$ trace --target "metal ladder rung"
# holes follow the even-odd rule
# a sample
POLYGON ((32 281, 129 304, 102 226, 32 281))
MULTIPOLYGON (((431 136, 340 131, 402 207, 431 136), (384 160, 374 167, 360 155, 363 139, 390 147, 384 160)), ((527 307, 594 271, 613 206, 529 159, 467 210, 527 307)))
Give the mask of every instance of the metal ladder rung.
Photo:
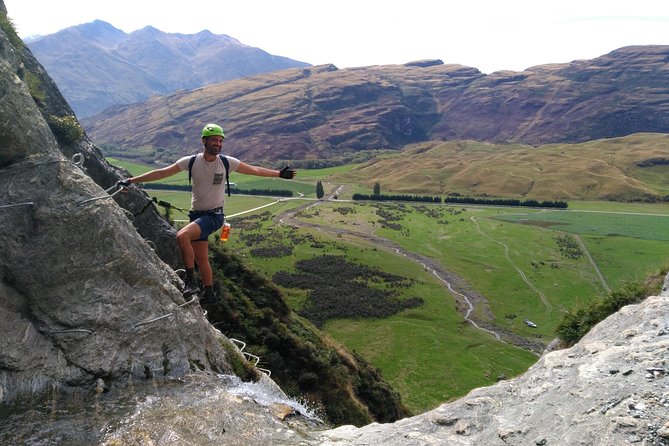
POLYGON ((233 338, 227 338, 232 341, 248 362, 254 361, 253 366, 258 370, 264 373, 271 377, 271 371, 267 369, 257 367, 260 361, 260 357, 244 351, 246 347, 246 343, 240 340, 233 338))

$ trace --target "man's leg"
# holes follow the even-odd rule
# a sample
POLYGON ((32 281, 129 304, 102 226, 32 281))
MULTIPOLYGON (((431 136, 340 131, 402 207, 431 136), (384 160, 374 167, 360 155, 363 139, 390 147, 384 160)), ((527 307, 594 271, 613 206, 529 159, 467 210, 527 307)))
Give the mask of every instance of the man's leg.
POLYGON ((200 238, 201 230, 199 225, 195 222, 191 222, 177 232, 176 238, 183 262, 185 268, 194 268, 195 257, 192 241, 200 238))
POLYGON ((213 275, 211 266, 209 262, 208 253, 208 241, 193 241, 191 243, 195 258, 195 262, 197 263, 201 279, 205 287, 212 286, 213 282, 213 275))
POLYGON ((184 294, 186 296, 194 294, 200 291, 194 276, 194 271, 196 256, 194 251, 193 240, 197 240, 200 236, 201 232, 200 226, 196 222, 191 222, 182 229, 178 231, 176 238, 186 272, 186 276, 184 294))

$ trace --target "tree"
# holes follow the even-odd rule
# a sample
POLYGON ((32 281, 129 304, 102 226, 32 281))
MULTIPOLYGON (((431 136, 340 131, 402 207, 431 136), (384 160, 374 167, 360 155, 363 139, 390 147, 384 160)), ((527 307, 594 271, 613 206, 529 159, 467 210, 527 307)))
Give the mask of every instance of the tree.
POLYGON ((324 195, 324 190, 321 180, 317 181, 316 190, 316 194, 318 199, 322 199, 324 195))
POLYGON ((373 196, 379 196, 381 193, 381 187, 379 182, 375 182, 373 192, 373 196))

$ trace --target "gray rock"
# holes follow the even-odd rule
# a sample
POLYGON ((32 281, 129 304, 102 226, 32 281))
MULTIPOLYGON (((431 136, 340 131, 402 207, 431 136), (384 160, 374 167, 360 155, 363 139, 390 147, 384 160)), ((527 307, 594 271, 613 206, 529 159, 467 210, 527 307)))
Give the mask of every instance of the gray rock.
POLYGON ((649 444, 665 444, 668 437, 666 397, 669 378, 663 374, 652 380, 645 379, 646 369, 657 371, 657 362, 665 360, 669 342, 665 337, 657 336, 657 326, 666 326, 669 321, 669 296, 651 297, 639 304, 626 307, 599 324, 574 347, 545 354, 527 373, 515 379, 502 381, 490 387, 475 389, 466 396, 426 413, 390 424, 374 425, 358 428, 348 426, 318 433, 315 443, 333 445, 358 445, 381 444, 388 446, 436 444, 455 445, 561 444, 578 445, 602 445, 625 444, 632 439, 649 444), (633 370, 638 373, 609 374, 612 370, 633 370), (410 438, 405 437, 408 432, 416 433, 410 438), (626 336, 632 329, 635 336, 626 336))
MULTIPOLYGON (((120 178, 119 172, 109 166, 85 136, 76 142, 57 140, 46 120, 51 117, 70 109, 26 47, 17 48, 0 32, 0 158, 0 303, 0 394, 5 404, 22 395, 41 393, 48 389, 82 388, 107 389, 130 378, 177 377, 196 369, 208 372, 231 372, 218 332, 209 325, 197 304, 178 308, 181 296, 176 275, 136 230, 128 214, 104 190, 120 178), (24 79, 28 72, 40 80, 39 86, 43 99, 34 99, 24 79), (83 163, 73 163, 72 154, 78 154, 83 163), (142 323, 162 316, 166 316, 151 323, 142 323)), ((157 240, 152 244, 162 247, 171 234, 148 213, 136 216, 157 240)), ((147 202, 146 195, 136 190, 123 199, 130 208, 147 202)), ((163 249, 166 259, 177 250, 172 237, 172 248, 163 249)))

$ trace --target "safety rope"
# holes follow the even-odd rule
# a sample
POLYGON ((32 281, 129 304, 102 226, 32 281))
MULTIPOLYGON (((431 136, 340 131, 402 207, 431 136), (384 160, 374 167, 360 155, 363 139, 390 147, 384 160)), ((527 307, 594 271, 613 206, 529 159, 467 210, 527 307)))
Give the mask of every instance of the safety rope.
MULTIPOLYGON (((123 209, 126 214, 133 220, 144 212, 153 203, 169 208, 173 208, 187 215, 189 211, 153 197, 139 212, 134 214, 127 210, 123 209)), ((76 203, 78 207, 91 202, 99 200, 113 197, 120 192, 128 188, 118 183, 105 190, 106 195, 94 197, 76 203)), ((132 329, 148 325, 167 318, 173 316, 176 312, 171 312, 160 316, 138 322, 132 325, 132 329)), ((78 328, 76 329, 71 329, 48 331, 47 334, 57 334, 80 333, 89 335, 95 332, 88 329, 78 328)), ((80 153, 75 153, 70 161, 84 172, 86 172, 84 165, 84 156, 80 153)), ((24 206, 35 206, 35 202, 25 202, 0 205, 0 209, 24 206)), ((69 160, 51 160, 46 162, 34 163, 17 167, 28 167, 65 162, 69 160)), ((181 309, 191 304, 199 302, 200 296, 197 295, 190 300, 177 306, 177 310, 181 309)), ((244 353, 245 356, 252 356, 257 359, 255 365, 259 362, 260 358, 254 355, 248 353, 244 353)), ((149 244, 151 249, 155 250, 155 245, 151 240, 146 240, 149 244)), ((271 373, 267 370, 258 368, 261 370, 271 373)))
POLYGON ((34 202, 24 202, 20 203, 16 203, 12 204, 0 205, 0 209, 15 207, 22 206, 33 206, 35 205, 34 202))
POLYGON ((54 334, 73 333, 84 333, 91 334, 94 332, 93 331, 86 329, 69 329, 65 330, 59 330, 46 332, 49 334, 54 334))
MULTIPOLYGON (((132 327, 134 329, 141 326, 147 325, 172 316, 176 313, 175 312, 172 312, 156 317, 149 319, 144 320, 134 324, 132 327)), ((78 333, 93 334, 94 331, 87 329, 77 328, 79 329, 71 329, 48 331, 47 334, 55 334, 78 333)), ((177 310, 181 309, 185 307, 194 303, 199 302, 200 297, 196 295, 196 296, 187 302, 184 303, 177 306, 177 310)))
POLYGON ((156 197, 152 197, 152 201, 157 204, 166 208, 173 208, 181 212, 186 215, 188 215, 189 211, 189 210, 177 207, 168 202, 162 200, 158 200, 156 197))
POLYGON ((147 201, 147 202, 143 208, 138 212, 133 214, 131 213, 132 214, 134 220, 134 217, 137 217, 144 213, 148 207, 149 208, 152 204, 152 202, 151 201, 147 201))
POLYGON ((115 185, 107 189, 106 188, 107 195, 106 195, 95 197, 81 201, 77 203, 77 206, 81 206, 88 203, 99 200, 113 197, 114 196, 123 190, 128 189, 124 186, 120 186, 122 185, 115 184, 115 185), (117 188, 116 192, 110 193, 114 188, 117 188))
MULTIPOLYGON (((150 324, 169 317, 174 315, 174 312, 170 312, 170 313, 150 319, 142 321, 137 323, 132 326, 133 329, 141 326, 150 324)), ((196 296, 187 302, 182 304, 178 305, 177 310, 194 303, 199 302, 200 298, 197 294, 196 296)))

